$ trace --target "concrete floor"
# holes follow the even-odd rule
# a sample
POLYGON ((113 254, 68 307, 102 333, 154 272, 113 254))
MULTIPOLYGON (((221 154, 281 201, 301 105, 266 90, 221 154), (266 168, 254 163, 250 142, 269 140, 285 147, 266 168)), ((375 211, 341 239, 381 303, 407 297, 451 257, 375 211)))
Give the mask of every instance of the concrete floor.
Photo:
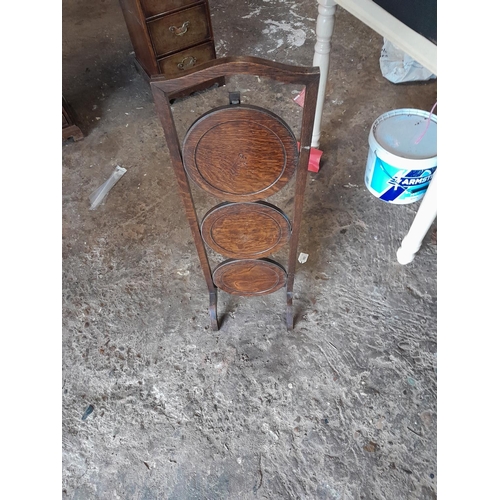
MULTIPOLYGON (((161 127, 155 112, 149 86, 134 68, 132 49, 118 0, 63 0, 63 92, 77 114, 85 139, 79 142, 67 141, 62 146, 63 186, 63 409, 63 499, 347 499, 436 499, 436 242, 431 228, 413 264, 400 266, 395 253, 413 219, 419 203, 403 206, 386 204, 367 192, 363 181, 371 123, 389 109, 412 107, 429 110, 436 100, 436 82, 395 85, 382 78, 378 63, 383 39, 339 7, 337 11, 321 143, 323 155, 320 173, 309 174, 299 251, 310 254, 306 264, 298 264, 295 289, 296 327, 287 333, 284 320, 284 291, 259 298, 241 298, 219 293, 219 313, 224 318, 219 333, 209 330, 208 296, 187 222, 184 216, 161 127), (90 212, 89 194, 108 178, 117 164, 128 170, 98 209, 90 212), (90 404, 95 409, 85 420, 81 417, 90 404)), ((314 49, 315 1, 250 0, 237 2, 210 0, 218 56, 253 55, 298 65, 311 65, 314 49)), ((227 85, 175 102, 174 107, 181 134, 200 113, 226 101, 228 90, 240 90, 244 101, 270 108, 284 118, 296 132, 302 110, 292 100, 299 89, 273 85, 263 91, 254 78, 231 78, 227 85)), ((288 210, 293 198, 286 189, 271 200, 288 210)), ((194 191, 202 215, 214 200, 194 191)))

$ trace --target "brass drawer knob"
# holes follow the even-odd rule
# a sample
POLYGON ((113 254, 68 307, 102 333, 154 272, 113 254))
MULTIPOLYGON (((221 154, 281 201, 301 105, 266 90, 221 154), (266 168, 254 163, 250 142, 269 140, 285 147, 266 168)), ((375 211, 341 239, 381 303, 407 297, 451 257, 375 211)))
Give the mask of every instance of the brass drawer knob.
POLYGON ((170 26, 168 30, 178 36, 181 36, 185 34, 188 30, 189 25, 190 25, 189 21, 185 21, 182 25, 181 27, 170 26))
POLYGON ((183 70, 193 67, 197 60, 196 58, 191 56, 187 56, 177 65, 178 69, 183 70))

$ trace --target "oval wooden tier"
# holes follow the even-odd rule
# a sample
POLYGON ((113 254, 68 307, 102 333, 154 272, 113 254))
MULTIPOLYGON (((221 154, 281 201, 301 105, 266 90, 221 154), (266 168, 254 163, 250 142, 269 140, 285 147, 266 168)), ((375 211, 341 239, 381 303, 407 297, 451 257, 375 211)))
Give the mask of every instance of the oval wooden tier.
POLYGON ((265 257, 277 251, 288 242, 291 232, 291 225, 286 215, 278 208, 268 203, 262 202, 246 203, 224 203, 216 206, 206 214, 201 224, 201 233, 205 243, 215 251, 227 257, 243 259, 265 257))
POLYGON ((235 202, 240 201, 254 201, 265 198, 280 190, 292 177, 298 162, 298 154, 297 141, 288 125, 276 115, 266 110, 253 106, 233 105, 215 109, 199 118, 189 129, 183 142, 183 157, 184 167, 189 176, 203 189, 222 199, 235 202))
POLYGON ((234 295, 247 296, 263 295, 272 293, 283 287, 286 283, 287 278, 287 274, 284 268, 276 262, 268 259, 252 259, 234 260, 230 259, 222 263, 213 270, 213 280, 215 285, 226 292, 234 295))

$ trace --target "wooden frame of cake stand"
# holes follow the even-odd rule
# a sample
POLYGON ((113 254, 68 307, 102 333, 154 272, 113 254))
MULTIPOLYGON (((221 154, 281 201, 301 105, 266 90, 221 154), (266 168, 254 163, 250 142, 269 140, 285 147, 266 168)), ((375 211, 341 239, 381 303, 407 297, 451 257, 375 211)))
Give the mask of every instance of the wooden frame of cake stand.
POLYGON ((320 73, 318 68, 290 66, 254 57, 225 57, 205 63, 175 79, 157 76, 150 82, 155 104, 164 132, 180 193, 209 292, 209 308, 212 330, 217 331, 219 327, 217 316, 217 288, 239 296, 263 295, 286 287, 286 323, 289 330, 293 328, 293 291, 298 245, 320 73), (304 85, 305 93, 300 137, 298 143, 291 130, 277 115, 257 106, 241 105, 238 101, 210 111, 196 120, 188 131, 181 148, 170 105, 170 96, 213 79, 240 74, 252 75, 290 84, 304 85), (295 174, 295 185, 293 217, 291 222, 279 208, 262 200, 281 189, 295 174), (207 212, 200 226, 190 187, 190 181, 224 201, 207 212), (287 269, 267 257, 285 244, 290 244, 287 269), (212 271, 204 244, 228 258, 212 271))

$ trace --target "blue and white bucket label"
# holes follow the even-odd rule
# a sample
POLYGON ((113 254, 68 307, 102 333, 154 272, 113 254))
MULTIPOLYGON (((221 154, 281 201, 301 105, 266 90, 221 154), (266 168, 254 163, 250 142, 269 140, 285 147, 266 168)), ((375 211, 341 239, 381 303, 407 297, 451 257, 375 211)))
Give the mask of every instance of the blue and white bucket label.
POLYGON ((371 149, 368 156, 367 167, 365 175, 365 183, 370 192, 385 202, 399 204, 405 204, 417 201, 423 197, 436 170, 436 166, 420 170, 407 170, 394 167, 377 157, 371 149))

